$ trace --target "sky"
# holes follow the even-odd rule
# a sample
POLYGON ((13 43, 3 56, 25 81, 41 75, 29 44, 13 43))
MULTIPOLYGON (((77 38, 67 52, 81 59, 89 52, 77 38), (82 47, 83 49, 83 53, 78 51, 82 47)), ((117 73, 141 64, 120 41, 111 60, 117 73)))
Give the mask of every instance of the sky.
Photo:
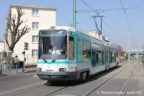
MULTIPOLYGON (((120 0, 84 0, 93 10, 106 10, 103 12, 99 14, 103 16, 103 35, 108 36, 110 43, 114 43, 120 45, 123 49, 127 50, 128 48, 128 44, 130 41, 130 49, 138 49, 142 47, 144 47, 144 0, 121 0, 122 3, 120 3, 120 0), (123 8, 127 8, 124 12, 123 8)), ((4 35, 6 28, 7 21, 6 19, 8 15, 9 10, 9 6, 12 4, 22 4, 35 5, 58 8, 57 9, 56 16, 56 24, 59 26, 69 26, 73 24, 73 0, 1 0, 0 7, 0 40, 4 40, 4 35)), ((81 30, 85 32, 92 30, 96 30, 94 19, 90 18, 92 16, 98 15, 92 11, 82 2, 82 0, 76 0, 76 10, 79 12, 76 14, 77 20, 77 29, 81 30), (84 11, 82 10, 90 10, 90 12, 84 11)), ((100 24, 99 21, 98 24, 100 24)))

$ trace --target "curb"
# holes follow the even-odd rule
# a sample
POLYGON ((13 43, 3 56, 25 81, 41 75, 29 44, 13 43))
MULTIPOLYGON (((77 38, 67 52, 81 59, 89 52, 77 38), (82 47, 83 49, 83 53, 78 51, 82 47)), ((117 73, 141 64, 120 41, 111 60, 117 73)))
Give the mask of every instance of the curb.
POLYGON ((35 70, 31 70, 29 71, 23 72, 19 72, 17 75, 17 73, 5 74, 0 74, 0 77, 5 77, 16 76, 23 75, 29 73, 33 73, 37 71, 35 70))

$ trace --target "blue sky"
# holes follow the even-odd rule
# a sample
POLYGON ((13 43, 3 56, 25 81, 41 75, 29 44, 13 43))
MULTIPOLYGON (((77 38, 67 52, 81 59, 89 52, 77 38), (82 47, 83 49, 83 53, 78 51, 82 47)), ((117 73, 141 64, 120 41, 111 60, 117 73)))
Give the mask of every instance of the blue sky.
MULTIPOLYGON (((121 0, 123 3, 124 7, 129 8, 134 8, 126 10, 126 15, 127 15, 130 26, 130 30, 132 31, 129 31, 128 27, 123 10, 113 10, 105 11, 105 12, 100 15, 103 15, 104 17, 103 30, 103 34, 108 36, 109 39, 111 43, 115 43, 120 45, 125 49, 127 49, 128 43, 128 37, 130 37, 131 43, 131 49, 141 48, 139 47, 144 45, 144 0, 121 0)), ((2 40, 4 39, 3 35, 5 31, 7 22, 6 17, 8 16, 9 6, 11 4, 22 4, 37 5, 42 6, 53 7, 57 8, 57 14, 56 18, 57 22, 57 25, 64 25, 69 26, 72 24, 73 20, 73 0, 1 0, 0 7, 0 13, 1 11, 0 19, 0 40, 2 40)), ((89 17, 96 15, 95 13, 91 12, 79 12, 81 13, 77 13, 77 28, 86 32, 90 30, 94 30, 96 29, 95 27, 94 20, 91 18, 89 17)), ((120 4, 120 0, 84 0, 94 9, 102 9, 106 10, 109 9, 113 9, 122 8, 122 6, 120 4)), ((81 0, 77 0, 77 10, 90 10, 81 0)))

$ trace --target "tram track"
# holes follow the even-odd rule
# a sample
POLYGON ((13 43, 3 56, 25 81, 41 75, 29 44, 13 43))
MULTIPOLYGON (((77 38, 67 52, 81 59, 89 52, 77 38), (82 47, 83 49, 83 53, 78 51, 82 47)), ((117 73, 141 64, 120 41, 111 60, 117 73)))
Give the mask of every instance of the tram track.
MULTIPOLYGON (((122 69, 118 70, 119 71, 106 80, 102 82, 102 83, 91 90, 85 95, 80 95, 83 96, 90 96, 92 93, 106 84, 113 78, 116 76, 122 71, 126 68, 127 68, 128 65, 127 64, 125 65, 124 66, 122 69)), ((72 89, 70 88, 72 88, 71 84, 67 85, 67 84, 63 86, 63 83, 62 86, 64 87, 58 88, 56 89, 51 92, 44 94, 42 95, 45 96, 54 96, 58 93, 60 93, 67 89, 68 88, 72 89)), ((101 75, 105 74, 105 72, 96 76, 99 77, 101 75)), ((109 74, 110 69, 108 72, 109 74)), ((132 63, 134 63, 133 60, 132 63)), ((50 85, 45 85, 48 86, 50 85)), ((111 70, 113 70, 112 68, 111 70)), ((57 87, 57 84, 56 85, 57 87)), ((59 84, 58 85, 59 87, 59 84)), ((72 85, 73 85, 73 84, 72 83, 72 85)), ((60 85, 60 86, 61 86, 62 85, 60 85)))
POLYGON ((61 91, 69 87, 70 86, 66 86, 61 88, 60 88, 56 90, 45 95, 43 96, 50 96, 56 93, 57 92, 61 91))
MULTIPOLYGON (((87 94, 84 96, 89 96, 92 92, 93 94, 93 91, 97 90, 99 88, 109 81, 114 77, 119 74, 122 70, 125 70, 123 69, 122 69, 108 79, 106 80, 98 86, 91 91, 87 94)), ((69 87, 72 87, 70 86, 67 86, 60 88, 56 90, 45 95, 43 96, 52 96, 57 93, 58 93, 63 90, 69 87)), ((102 75, 101 73, 100 75, 102 75)), ((99 76, 98 75, 98 77, 99 77, 99 76)), ((83 96, 83 95, 82 94, 82 96, 83 96)))
POLYGON ((102 83, 91 90, 87 93, 86 94, 85 96, 89 96, 98 89, 104 85, 114 77, 120 73, 123 69, 121 69, 121 70, 106 80, 102 82, 102 83))
POLYGON ((65 82, 61 83, 57 82, 51 85, 47 85, 47 83, 42 82, 42 85, 41 83, 36 85, 31 85, 20 87, 18 87, 18 89, 9 90, 8 92, 4 93, 3 94, 3 95, 8 96, 27 96, 27 94, 32 94, 28 96, 37 96, 35 95, 44 96, 67 96, 67 94, 72 94, 72 96, 93 96, 97 95, 100 96, 104 93, 101 92, 110 92, 112 89, 114 93, 115 92, 123 91, 123 94, 119 94, 119 95, 124 96, 126 96, 127 91, 131 92, 131 86, 133 86, 132 84, 136 85, 133 82, 133 78, 135 75, 137 71, 135 70, 139 68, 139 66, 136 67, 136 66, 139 61, 140 60, 132 60, 129 64, 127 61, 119 64, 119 66, 123 66, 121 67, 113 68, 108 71, 106 71, 91 77, 87 80, 83 82, 74 83, 72 82, 65 82), (117 83, 120 81, 117 81, 118 79, 122 80, 118 85, 117 83), (99 95, 95 92, 97 92, 99 91, 101 95, 99 95), (115 84, 113 87, 110 85, 115 84), (38 93, 39 92, 41 93, 38 93))
POLYGON ((126 96, 127 94, 128 88, 132 79, 133 78, 137 68, 137 64, 136 64, 133 69, 133 71, 132 71, 130 76, 128 80, 126 82, 123 88, 121 96, 126 96))
MULTIPOLYGON (((82 96, 89 96, 97 90, 102 87, 106 84, 116 76, 120 73, 127 68, 128 65, 126 65, 126 66, 116 73, 109 78, 104 81, 100 84, 94 88, 92 89, 84 95, 82 96)), ((134 75, 130 75, 132 79, 132 77, 134 75)), ((127 91, 127 89, 126 89, 123 91, 127 91)), ((134 63, 136 61, 131 62, 134 63)), ((134 72, 131 73, 134 74, 134 72)), ((124 95, 123 95, 121 96, 126 96, 124 95)), ((128 83, 127 86, 128 88, 128 83)), ((130 83, 130 80, 129 81, 130 83)))
MULTIPOLYGON (((89 96, 98 89, 103 86, 116 76, 126 68, 127 68, 128 65, 124 65, 126 66, 119 71, 113 75, 109 78, 107 79, 97 86, 84 95, 81 96, 89 96)), ((61 92, 61 91, 66 89, 67 88, 72 86, 65 86, 63 87, 58 89, 43 96, 52 96, 57 93, 61 92)), ((132 61, 133 64, 135 61, 132 61)), ((102 75, 101 73, 100 75, 102 75)))

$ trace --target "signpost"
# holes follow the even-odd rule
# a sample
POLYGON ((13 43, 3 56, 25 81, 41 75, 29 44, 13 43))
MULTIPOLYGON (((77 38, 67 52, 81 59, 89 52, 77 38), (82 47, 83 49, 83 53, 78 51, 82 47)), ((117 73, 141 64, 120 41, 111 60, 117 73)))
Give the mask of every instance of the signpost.
POLYGON ((29 44, 30 43, 26 42, 24 44, 24 52, 23 53, 24 57, 23 68, 23 73, 25 70, 25 63, 26 59, 25 55, 25 51, 28 50, 29 44))
POLYGON ((2 74, 2 64, 0 64, 0 74, 2 74))

